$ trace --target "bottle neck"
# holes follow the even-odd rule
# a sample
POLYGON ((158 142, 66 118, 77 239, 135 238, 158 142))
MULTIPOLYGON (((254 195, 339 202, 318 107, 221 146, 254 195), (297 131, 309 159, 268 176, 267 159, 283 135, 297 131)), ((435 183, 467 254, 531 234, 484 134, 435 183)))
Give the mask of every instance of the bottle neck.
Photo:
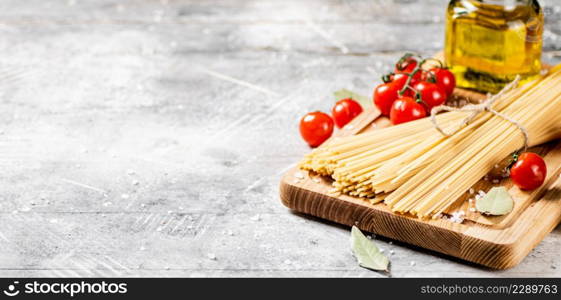
POLYGON ((496 7, 505 11, 512 11, 516 9, 517 7, 526 6, 531 6, 534 0, 467 0, 477 7, 482 6, 492 6, 496 7))
POLYGON ((509 7, 521 5, 530 5, 532 0, 475 0, 475 1, 486 4, 499 5, 506 6, 504 7, 509 7))

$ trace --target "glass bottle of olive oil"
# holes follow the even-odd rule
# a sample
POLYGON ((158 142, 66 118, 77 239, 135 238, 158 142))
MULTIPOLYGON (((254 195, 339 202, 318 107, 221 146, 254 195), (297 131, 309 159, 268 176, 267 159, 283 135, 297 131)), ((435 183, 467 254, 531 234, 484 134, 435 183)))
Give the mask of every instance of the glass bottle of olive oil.
POLYGON ((447 10, 445 52, 445 61, 455 75, 459 87, 474 89, 485 92, 495 93, 499 91, 517 75, 521 75, 523 83, 529 81, 539 75, 541 68, 542 36, 544 19, 542 10, 537 0, 452 0, 447 10))

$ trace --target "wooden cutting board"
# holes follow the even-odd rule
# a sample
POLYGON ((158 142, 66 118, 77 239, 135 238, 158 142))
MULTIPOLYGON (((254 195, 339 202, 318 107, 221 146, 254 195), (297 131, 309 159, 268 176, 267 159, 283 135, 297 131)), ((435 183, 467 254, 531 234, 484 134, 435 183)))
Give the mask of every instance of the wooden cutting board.
MULTIPOLYGON (((506 216, 490 217, 469 210, 468 199, 474 197, 467 192, 449 209, 448 213, 459 210, 466 212, 466 217, 463 223, 455 223, 445 219, 431 220, 423 220, 409 216, 392 213, 383 203, 373 204, 366 200, 345 195, 334 195, 328 192, 331 188, 331 178, 320 177, 301 170, 296 167, 288 171, 283 177, 280 184, 280 197, 283 204, 293 210, 349 226, 355 225, 361 229, 393 239, 432 250, 497 269, 505 269, 517 265, 561 220, 561 182, 559 175, 561 168, 561 142, 555 141, 529 150, 543 155, 549 171, 546 183, 540 188, 530 192, 525 192, 512 185, 509 178, 496 183, 483 179, 473 186, 475 191, 487 191, 493 186, 504 185, 515 202, 514 210, 506 216)), ((336 132, 335 136, 353 135, 389 126, 387 118, 381 117, 376 108, 370 108, 362 113, 343 129, 336 132)), ((454 95, 458 99, 481 100, 484 95, 456 88, 454 95)))

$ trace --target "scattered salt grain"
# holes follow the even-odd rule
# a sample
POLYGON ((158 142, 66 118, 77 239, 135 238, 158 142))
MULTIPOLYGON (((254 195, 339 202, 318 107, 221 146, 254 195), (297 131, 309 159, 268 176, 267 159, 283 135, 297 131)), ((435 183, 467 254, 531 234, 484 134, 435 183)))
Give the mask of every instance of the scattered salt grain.
POLYGON ((125 200, 130 198, 130 195, 128 194, 122 194, 121 197, 122 199, 126 199, 125 200))
POLYGON ((491 181, 495 184, 498 184, 499 182, 499 180, 495 179, 491 181))
POLYGON ((383 253, 385 252, 385 249, 380 249, 380 252, 383 253))
POLYGON ((288 259, 284 261, 284 264, 289 265, 293 263, 288 259))
POLYGON ((293 183, 295 184, 299 184, 300 182, 300 180, 298 179, 294 179, 293 183))
POLYGON ((354 129, 354 126, 352 125, 346 125, 345 128, 345 130, 350 130, 354 129))
POLYGON ((471 213, 472 212, 476 212, 476 209, 473 207, 469 209, 471 213))
POLYGON ((391 241, 389 241, 389 245, 393 245, 393 242, 391 241))
POLYGON ((137 180, 133 180, 131 183, 131 184, 137 186, 135 185, 139 185, 139 181, 137 180))
POLYGON ((143 251, 147 249, 143 246, 142 246, 138 249, 141 251, 143 251))
POLYGON ((312 178, 313 181, 317 183, 320 183, 321 181, 321 179, 317 177, 312 178))
POLYGON ((393 255, 395 253, 394 250, 390 250, 390 255, 393 255))
POLYGON ((470 194, 474 194, 475 192, 473 188, 470 188, 469 191, 470 194))
POLYGON ((463 223, 464 219, 465 213, 464 211, 457 211, 451 214, 449 221, 456 223, 463 223))
POLYGON ((210 260, 216 260, 217 258, 215 254, 213 253, 208 253, 207 256, 210 260))
POLYGON ((416 262, 415 261, 411 261, 410 264, 410 266, 415 266, 416 264, 416 262))
POLYGON ((503 168, 502 172, 501 173, 501 174, 503 178, 507 178, 510 177, 510 169, 508 168, 503 168))
POLYGON ((104 202, 103 205, 105 207, 107 207, 111 205, 113 203, 109 201, 106 202, 104 202))
POLYGON ((250 218, 250 220, 255 221, 259 221, 260 219, 260 215, 258 214, 250 218))
POLYGON ((131 169, 129 169, 125 172, 128 173, 126 174, 130 176, 135 174, 135 171, 131 169))
POLYGON ((297 172, 294 174, 294 178, 295 177, 299 179, 304 179, 305 177, 301 172, 297 172))

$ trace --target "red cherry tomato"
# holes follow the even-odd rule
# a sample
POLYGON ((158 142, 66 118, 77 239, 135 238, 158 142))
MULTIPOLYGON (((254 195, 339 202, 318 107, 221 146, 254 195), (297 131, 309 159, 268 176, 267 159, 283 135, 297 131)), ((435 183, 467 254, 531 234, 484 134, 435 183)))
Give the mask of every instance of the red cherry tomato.
POLYGON ((414 86, 414 89, 420 93, 423 103, 427 106, 427 110, 430 111, 433 107, 441 105, 445 103, 447 98, 446 93, 443 89, 438 86, 437 84, 424 81, 421 81, 414 86))
POLYGON ((540 156, 534 153, 527 152, 520 155, 516 163, 510 168, 510 176, 512 180, 520 189, 527 190, 532 190, 538 188, 544 183, 547 173, 547 168, 545 162, 540 156))
MULTIPOLYGON (((398 62, 395 67, 394 72, 396 75, 399 74, 412 74, 414 70, 417 66, 418 62, 414 57, 410 56, 408 57, 404 57, 398 61, 398 62)), ((413 86, 414 83, 419 81, 423 78, 424 71, 421 69, 416 72, 413 76, 413 77, 412 81, 410 85, 413 86)), ((404 81, 403 84, 405 83, 404 81)))
POLYGON ((410 55, 399 60, 395 67, 394 72, 395 73, 411 73, 416 68, 418 63, 416 59, 410 55))
POLYGON ((320 145, 332 135, 333 129, 333 121, 330 116, 321 112, 317 111, 306 114, 301 120, 300 123, 300 132, 303 139, 312 147, 316 147, 320 145))
MULTIPOLYGON (((407 81, 409 77, 407 74, 402 73, 398 73, 393 75, 390 77, 391 82, 395 84, 398 89, 398 91, 401 91, 407 82, 407 81)), ((412 87, 419 81, 415 78, 418 76, 414 76, 410 82, 409 85, 412 87)), ((414 97, 413 93, 411 89, 406 89, 404 95, 414 97)))
POLYGON ((456 82, 455 77, 453 73, 447 69, 443 68, 434 68, 429 71, 429 72, 435 75, 436 79, 436 84, 443 89, 448 97, 453 93, 454 89, 456 86, 456 82))
POLYGON ((351 98, 349 98, 338 101, 332 109, 332 113, 333 119, 335 123, 338 128, 342 128, 363 111, 363 110, 360 104, 351 98))
POLYGON ((401 97, 394 102, 391 109, 390 116, 391 123, 395 125, 415 120, 422 118, 426 116, 426 111, 423 105, 410 97, 401 97))
POLYGON ((400 89, 403 88, 407 81, 409 77, 407 74, 401 73, 397 73, 390 76, 390 81, 400 88, 400 89))
POLYGON ((389 116, 392 104, 398 98, 399 86, 391 82, 387 82, 389 83, 384 83, 377 86, 374 91, 373 100, 375 105, 380 111, 382 115, 389 116))

